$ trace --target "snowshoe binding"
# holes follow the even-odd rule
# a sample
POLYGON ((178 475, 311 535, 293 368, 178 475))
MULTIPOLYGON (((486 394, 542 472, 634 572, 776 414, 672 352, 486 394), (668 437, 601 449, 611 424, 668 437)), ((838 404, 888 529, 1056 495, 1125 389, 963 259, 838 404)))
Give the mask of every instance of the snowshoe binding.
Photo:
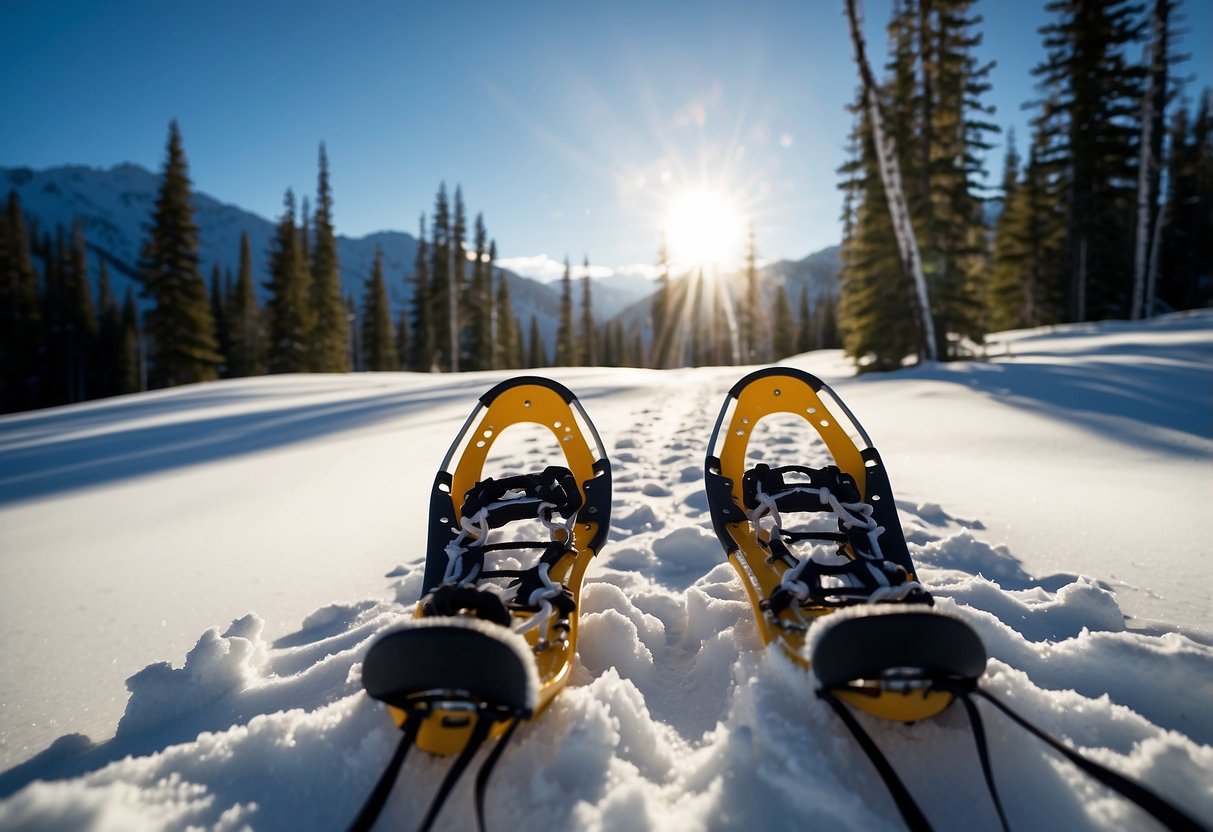
MULTIPOLYGON (((881 457, 850 410, 825 383, 806 372, 782 367, 758 370, 744 377, 730 390, 714 428, 705 465, 705 481, 714 529, 741 580, 754 609, 761 641, 778 644, 793 659, 812 668, 823 694, 836 696, 875 716, 912 722, 938 714, 952 702, 956 685, 972 685, 984 671, 987 656, 980 640, 965 622, 933 611, 931 594, 918 582, 881 457), (798 415, 815 431, 809 435, 829 462, 818 467, 801 464, 747 466, 747 451, 757 423, 774 413, 798 415)), ((808 442, 796 442, 796 452, 803 460, 808 442)))
POLYGON ((576 397, 565 387, 544 377, 518 377, 497 385, 482 396, 450 448, 435 479, 431 496, 428 546, 422 593, 411 622, 373 643, 364 661, 362 676, 367 694, 384 702, 403 733, 399 749, 352 829, 368 829, 381 809, 410 746, 441 755, 458 754, 419 828, 427 830, 477 749, 492 736, 500 739, 479 770, 475 791, 477 822, 483 828, 483 799, 490 771, 519 724, 540 712, 568 682, 577 643, 577 609, 584 572, 608 534, 611 503, 611 469, 600 438, 576 397), (538 424, 552 433, 567 465, 551 465, 537 473, 484 478, 485 463, 494 443, 508 427, 525 423, 538 424), (492 559, 538 553, 528 568, 495 569, 492 559), (543 529, 543 540, 514 539, 529 527, 543 529))

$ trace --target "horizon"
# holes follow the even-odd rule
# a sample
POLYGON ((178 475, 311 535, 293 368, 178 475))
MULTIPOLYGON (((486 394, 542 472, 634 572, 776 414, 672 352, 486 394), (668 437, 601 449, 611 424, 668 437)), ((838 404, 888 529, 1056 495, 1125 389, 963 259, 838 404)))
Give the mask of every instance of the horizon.
MULTIPOLYGON (((356 239, 384 230, 416 235, 419 216, 430 212, 439 183, 462 188, 470 222, 482 212, 502 267, 545 282, 559 276, 566 255, 577 270, 587 255, 594 275, 643 273, 655 264, 663 226, 753 223, 761 261, 797 260, 841 242, 841 194, 836 187, 852 117, 845 112, 858 84, 841 3, 780 0, 747 11, 681 3, 650 11, 633 2, 578 13, 561 6, 407 8, 373 3, 353 17, 317 4, 283 22, 273 9, 206 9, 137 4, 121 13, 76 1, 3 10, 0 66, 9 82, 0 98, 17 128, 0 136, 0 166, 42 169, 78 164, 101 169, 129 163, 160 172, 169 120, 178 119, 195 190, 270 220, 280 215, 283 192, 314 193, 320 142, 327 147, 338 234, 356 239), (671 206, 695 191, 720 195, 727 217, 670 217, 671 206), (459 32, 459 47, 434 32, 459 32)), ((978 3, 981 62, 997 60, 985 102, 998 108, 991 120, 1002 127, 986 157, 986 185, 998 182, 1009 125, 1025 148, 1028 116, 1019 106, 1034 97, 1030 68, 1044 58, 1036 28, 1047 20, 1042 4, 1028 11, 1006 3, 978 3)), ((1187 98, 1213 80, 1213 51, 1194 34, 1213 29, 1213 7, 1188 0, 1176 52, 1193 56, 1176 70, 1187 98)), ((875 63, 883 66, 890 1, 866 3, 865 33, 875 63)))

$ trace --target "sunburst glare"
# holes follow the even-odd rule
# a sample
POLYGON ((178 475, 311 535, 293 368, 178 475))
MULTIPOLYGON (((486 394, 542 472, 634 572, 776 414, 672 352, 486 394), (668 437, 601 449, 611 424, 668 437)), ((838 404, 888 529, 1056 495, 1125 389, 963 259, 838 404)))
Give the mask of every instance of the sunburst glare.
POLYGON ((666 218, 666 234, 672 260, 682 266, 731 266, 739 259, 743 233, 743 221, 731 202, 720 192, 705 188, 696 188, 682 192, 671 201, 666 218))

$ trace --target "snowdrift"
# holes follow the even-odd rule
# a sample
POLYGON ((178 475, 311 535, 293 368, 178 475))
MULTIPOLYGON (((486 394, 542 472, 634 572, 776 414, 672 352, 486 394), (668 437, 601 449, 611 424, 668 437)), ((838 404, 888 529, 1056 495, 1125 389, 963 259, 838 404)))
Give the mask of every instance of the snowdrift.
MULTIPOLYGON (((216 384, 0 420, 0 531, 4 680, 0 829, 333 829, 348 825, 393 749, 397 734, 381 707, 360 692, 360 661, 371 641, 407 615, 420 590, 426 491, 435 462, 474 398, 500 376, 283 378, 216 384), (107 693, 104 669, 149 649, 174 658, 127 671, 120 718, 94 719, 84 709, 107 693), (189 619, 195 606, 213 625, 175 653, 161 600, 189 619), (134 586, 121 605, 96 600, 99 568, 134 586), (54 722, 28 728, 43 698, 52 701, 54 722), (64 549, 110 558, 105 567, 83 565, 64 549), (64 567, 83 570, 93 585, 67 578, 64 567)), ((1213 825, 1213 612, 1189 605, 1171 622, 1160 613, 1177 604, 1160 570, 1207 598, 1210 537, 1204 513, 1213 451, 1213 316, 1198 313, 1157 322, 1011 334, 990 363, 915 369, 886 379, 846 379, 837 355, 808 355, 793 361, 829 378, 863 419, 888 462, 912 555, 941 607, 974 625, 992 657, 982 685, 1045 729, 1213 825), (1096 466, 1077 515, 1052 510, 1059 532, 1046 552, 1024 552, 1004 534, 1015 503, 1048 496, 1025 485, 1071 459, 1096 466), (1090 540, 1116 539, 1094 562, 1075 555, 1074 527, 1090 540), (1167 550, 1143 552, 1133 542, 1163 527, 1167 550), (970 474, 980 432, 986 431, 985 479, 970 474), (1190 490, 1178 501, 1154 476, 1190 490)), ((710 421, 739 369, 708 368, 674 373, 597 370, 552 372, 579 395, 607 441, 615 471, 614 524, 583 593, 579 657, 572 684, 506 751, 488 793, 489 829, 736 829, 760 825, 900 828, 898 813, 860 750, 812 689, 808 676, 776 651, 760 651, 749 608, 711 530, 700 473, 710 421)), ((993 769, 1013 828, 1149 829, 1152 822, 987 708, 993 769)), ((861 717, 933 822, 946 829, 995 826, 965 715, 954 709, 919 725, 899 725, 861 717)), ((380 823, 406 829, 418 821, 450 760, 412 755, 380 823)), ((449 800, 437 828, 464 829, 473 824, 469 781, 449 800)), ((776 427, 769 442, 792 441, 776 427)))

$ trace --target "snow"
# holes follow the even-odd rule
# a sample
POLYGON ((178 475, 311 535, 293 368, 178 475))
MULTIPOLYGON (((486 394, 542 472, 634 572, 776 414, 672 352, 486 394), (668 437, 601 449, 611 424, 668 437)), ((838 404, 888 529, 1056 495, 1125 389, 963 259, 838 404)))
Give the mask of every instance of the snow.
MULTIPOLYGON (((258 378, 185 388, 0 418, 0 829, 331 829, 349 824, 394 748, 397 733, 381 706, 360 692, 360 662, 371 641, 407 616, 420 588, 428 491, 434 470, 476 398, 507 373, 448 376, 397 374, 258 378)), ((1213 314, 1200 312, 1139 324, 1113 323, 1004 334, 989 359, 855 378, 838 353, 813 353, 790 360, 829 380, 867 428, 888 466, 911 551, 941 610, 969 621, 992 655, 982 686, 1049 731, 1213 825, 1213 607, 1208 600, 1213 532, 1213 314)), ((757 824, 900 829, 898 814, 853 738, 814 694, 811 677, 779 653, 761 650, 749 606, 711 533, 701 463, 713 419, 739 368, 703 368, 679 372, 563 368, 549 373, 578 393, 608 446, 615 471, 614 525, 582 593, 579 654, 571 685, 510 745, 488 790, 489 829, 733 829, 757 824)), ((1080 774, 1002 717, 984 708, 995 774, 1012 826, 1087 829, 1152 828, 1149 817, 1080 774)), ((911 727, 860 717, 938 828, 985 828, 996 824, 961 708, 911 727)), ((384 814, 382 829, 416 825, 450 760, 411 755, 384 814)), ((470 776, 456 790, 437 828, 464 829, 472 823, 470 776)), ((523 441, 503 463, 528 466, 538 457, 523 441)), ((770 440, 784 453, 790 440, 775 427, 770 440)))

